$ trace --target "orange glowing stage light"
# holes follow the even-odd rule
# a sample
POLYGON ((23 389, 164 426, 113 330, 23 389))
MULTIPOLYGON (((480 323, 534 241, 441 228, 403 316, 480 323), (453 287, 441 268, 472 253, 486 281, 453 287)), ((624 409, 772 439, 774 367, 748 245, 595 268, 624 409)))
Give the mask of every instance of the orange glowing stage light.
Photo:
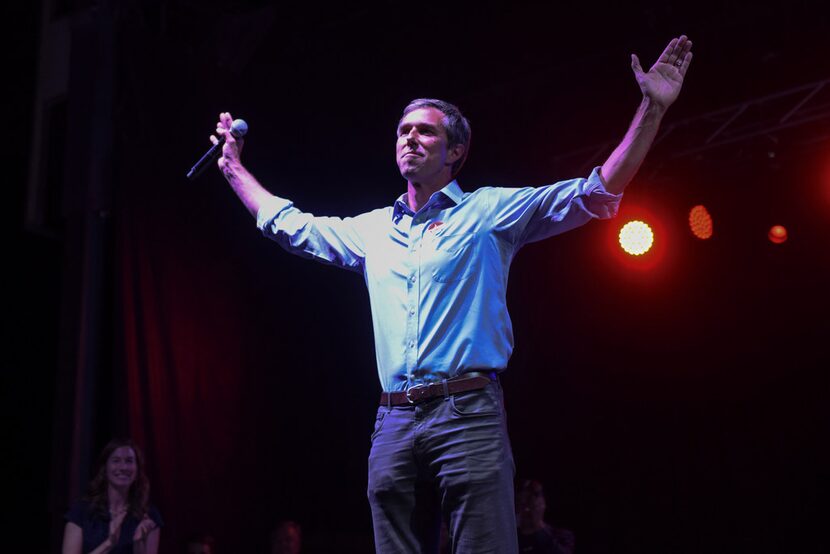
POLYGON ((703 240, 711 238, 713 234, 713 221, 711 216, 705 206, 701 205, 696 205, 689 211, 689 223, 690 229, 694 236, 703 240))
POLYGON ((788 237, 787 231, 785 227, 781 225, 774 225, 769 229, 768 236, 769 240, 775 244, 780 244, 786 241, 788 237))
POLYGON ((628 221, 620 230, 619 235, 619 243, 623 250, 629 254, 639 256, 649 251, 654 243, 654 234, 650 226, 645 222, 638 220, 628 221))

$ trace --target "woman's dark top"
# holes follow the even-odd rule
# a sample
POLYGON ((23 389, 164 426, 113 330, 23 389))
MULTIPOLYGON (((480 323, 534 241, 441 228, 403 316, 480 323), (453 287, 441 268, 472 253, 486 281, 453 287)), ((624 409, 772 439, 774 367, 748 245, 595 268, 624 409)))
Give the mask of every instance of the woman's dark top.
MULTIPOLYGON (((65 516, 66 521, 71 522, 79 526, 83 531, 82 553, 89 553, 106 540, 109 534, 110 517, 108 513, 102 514, 96 511, 91 503, 82 500, 73 504, 65 516)), ((114 554, 131 554, 133 550, 133 543, 132 539, 140 520, 128 513, 124 518, 117 543, 110 552, 114 554)), ((164 524, 160 514, 154 506, 149 506, 148 515, 159 528, 164 524)))

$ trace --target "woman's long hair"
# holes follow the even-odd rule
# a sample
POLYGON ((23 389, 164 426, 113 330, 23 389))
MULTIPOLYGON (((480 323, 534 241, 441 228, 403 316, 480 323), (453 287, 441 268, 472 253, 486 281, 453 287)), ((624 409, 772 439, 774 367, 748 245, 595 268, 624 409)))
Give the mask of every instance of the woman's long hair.
POLYGON ((137 470, 135 479, 128 490, 127 507, 129 514, 140 520, 148 511, 150 483, 145 473, 143 453, 131 439, 114 439, 107 444, 99 455, 96 474, 90 482, 85 499, 90 503, 95 513, 103 517, 109 516, 108 496, 107 461, 112 453, 120 447, 130 447, 135 454, 137 470))

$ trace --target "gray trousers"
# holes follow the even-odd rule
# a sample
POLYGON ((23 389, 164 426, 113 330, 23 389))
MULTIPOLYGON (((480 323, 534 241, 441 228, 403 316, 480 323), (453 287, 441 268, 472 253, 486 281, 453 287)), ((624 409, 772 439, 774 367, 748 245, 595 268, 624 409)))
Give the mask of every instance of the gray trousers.
POLYGON ((447 523, 452 553, 484 554, 488 553, 511 554, 518 552, 513 487, 515 469, 506 427, 502 393, 497 381, 483 389, 432 400, 413 406, 389 407, 381 406, 378 411, 369 459, 368 496, 372 511, 376 551, 381 554, 437 553, 441 519, 447 523))

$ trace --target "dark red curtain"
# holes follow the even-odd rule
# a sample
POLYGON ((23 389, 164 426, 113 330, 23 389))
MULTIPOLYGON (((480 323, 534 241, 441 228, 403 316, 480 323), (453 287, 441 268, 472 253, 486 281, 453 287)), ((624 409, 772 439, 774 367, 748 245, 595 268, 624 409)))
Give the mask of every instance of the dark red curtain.
POLYGON ((365 494, 365 465, 377 387, 367 299, 361 277, 291 257, 259 235, 253 222, 215 171, 194 185, 168 177, 159 180, 144 168, 125 173, 121 185, 116 246, 118 265, 117 308, 130 433, 147 451, 153 501, 158 504, 167 524, 161 535, 166 551, 181 551, 188 536, 207 533, 216 537, 220 552, 266 550, 270 531, 281 518, 298 520, 306 533, 306 545, 339 543, 347 551, 363 552, 371 548, 371 530, 365 494))

